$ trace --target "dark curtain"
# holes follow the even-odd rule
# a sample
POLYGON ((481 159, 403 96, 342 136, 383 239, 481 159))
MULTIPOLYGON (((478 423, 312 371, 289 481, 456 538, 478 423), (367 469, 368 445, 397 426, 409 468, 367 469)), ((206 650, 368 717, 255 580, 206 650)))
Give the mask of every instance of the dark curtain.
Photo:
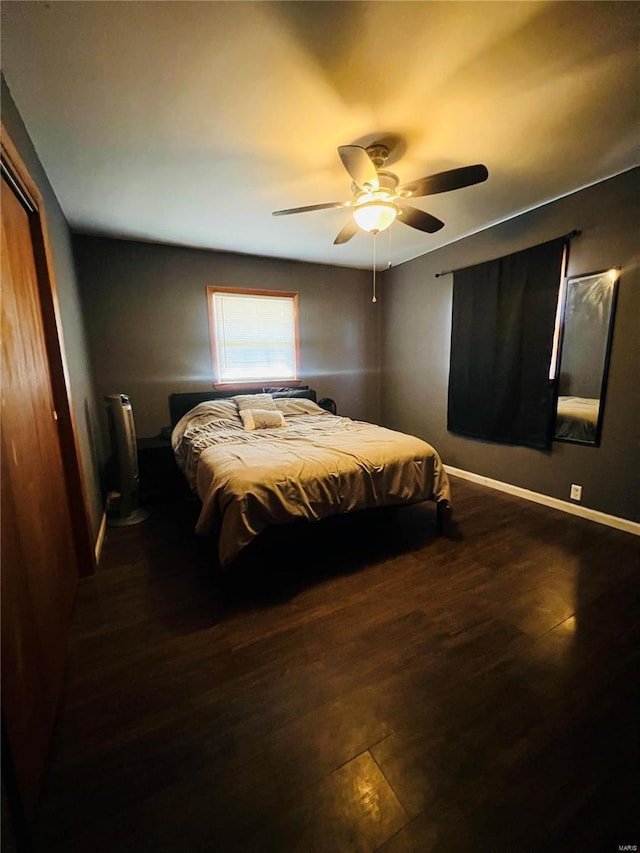
POLYGON ((550 447, 554 412, 554 389, 549 373, 563 252, 566 238, 560 238, 511 255, 454 272, 451 348, 448 403, 448 431, 490 441, 541 448, 550 447))

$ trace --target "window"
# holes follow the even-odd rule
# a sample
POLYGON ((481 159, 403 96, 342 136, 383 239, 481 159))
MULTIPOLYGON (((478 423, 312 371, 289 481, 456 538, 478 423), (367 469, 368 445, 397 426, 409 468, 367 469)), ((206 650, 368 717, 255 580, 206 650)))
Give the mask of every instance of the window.
POLYGON ((298 380, 298 294, 294 292, 270 291, 208 287, 207 292, 214 373, 214 384, 238 385, 260 382, 290 382, 298 380))

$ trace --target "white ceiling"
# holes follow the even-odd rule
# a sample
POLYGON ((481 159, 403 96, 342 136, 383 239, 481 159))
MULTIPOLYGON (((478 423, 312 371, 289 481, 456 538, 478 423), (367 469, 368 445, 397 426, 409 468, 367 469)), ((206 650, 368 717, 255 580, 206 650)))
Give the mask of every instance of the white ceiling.
MULTIPOLYGON (((342 247, 331 244, 349 214, 343 209, 272 218, 272 210, 350 198, 350 180, 337 155, 336 146, 389 137, 395 145, 390 162, 402 183, 450 168, 483 162, 490 172, 488 182, 413 202, 446 222, 443 230, 431 236, 399 223, 391 229, 391 254, 394 265, 638 164, 638 25, 640 2, 57 2, 3 2, 2 7, 2 71, 71 227, 85 232, 358 267, 371 267, 371 236, 360 234, 342 247)), ((378 244, 387 264, 387 240, 378 244)))

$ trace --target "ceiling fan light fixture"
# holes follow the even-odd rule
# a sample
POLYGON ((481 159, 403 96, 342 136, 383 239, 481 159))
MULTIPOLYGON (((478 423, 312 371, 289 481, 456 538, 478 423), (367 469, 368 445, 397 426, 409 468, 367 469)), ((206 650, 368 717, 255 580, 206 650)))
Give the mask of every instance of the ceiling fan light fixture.
POLYGON ((392 202, 377 200, 373 200, 358 204, 353 211, 353 217, 358 227, 365 231, 378 233, 389 228, 396 218, 398 211, 396 206, 392 202))

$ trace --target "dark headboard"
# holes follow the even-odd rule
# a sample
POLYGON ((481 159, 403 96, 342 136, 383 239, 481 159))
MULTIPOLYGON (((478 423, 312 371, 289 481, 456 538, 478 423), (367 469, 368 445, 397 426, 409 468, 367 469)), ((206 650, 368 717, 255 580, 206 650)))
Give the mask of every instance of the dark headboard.
POLYGON ((181 417, 197 405, 203 402, 227 398, 240 394, 258 394, 268 390, 274 398, 283 397, 293 397, 309 399, 317 403, 316 392, 307 386, 297 386, 293 388, 283 388, 276 391, 262 387, 230 391, 215 391, 174 393, 169 396, 169 407, 171 422, 171 427, 175 427, 181 417))

